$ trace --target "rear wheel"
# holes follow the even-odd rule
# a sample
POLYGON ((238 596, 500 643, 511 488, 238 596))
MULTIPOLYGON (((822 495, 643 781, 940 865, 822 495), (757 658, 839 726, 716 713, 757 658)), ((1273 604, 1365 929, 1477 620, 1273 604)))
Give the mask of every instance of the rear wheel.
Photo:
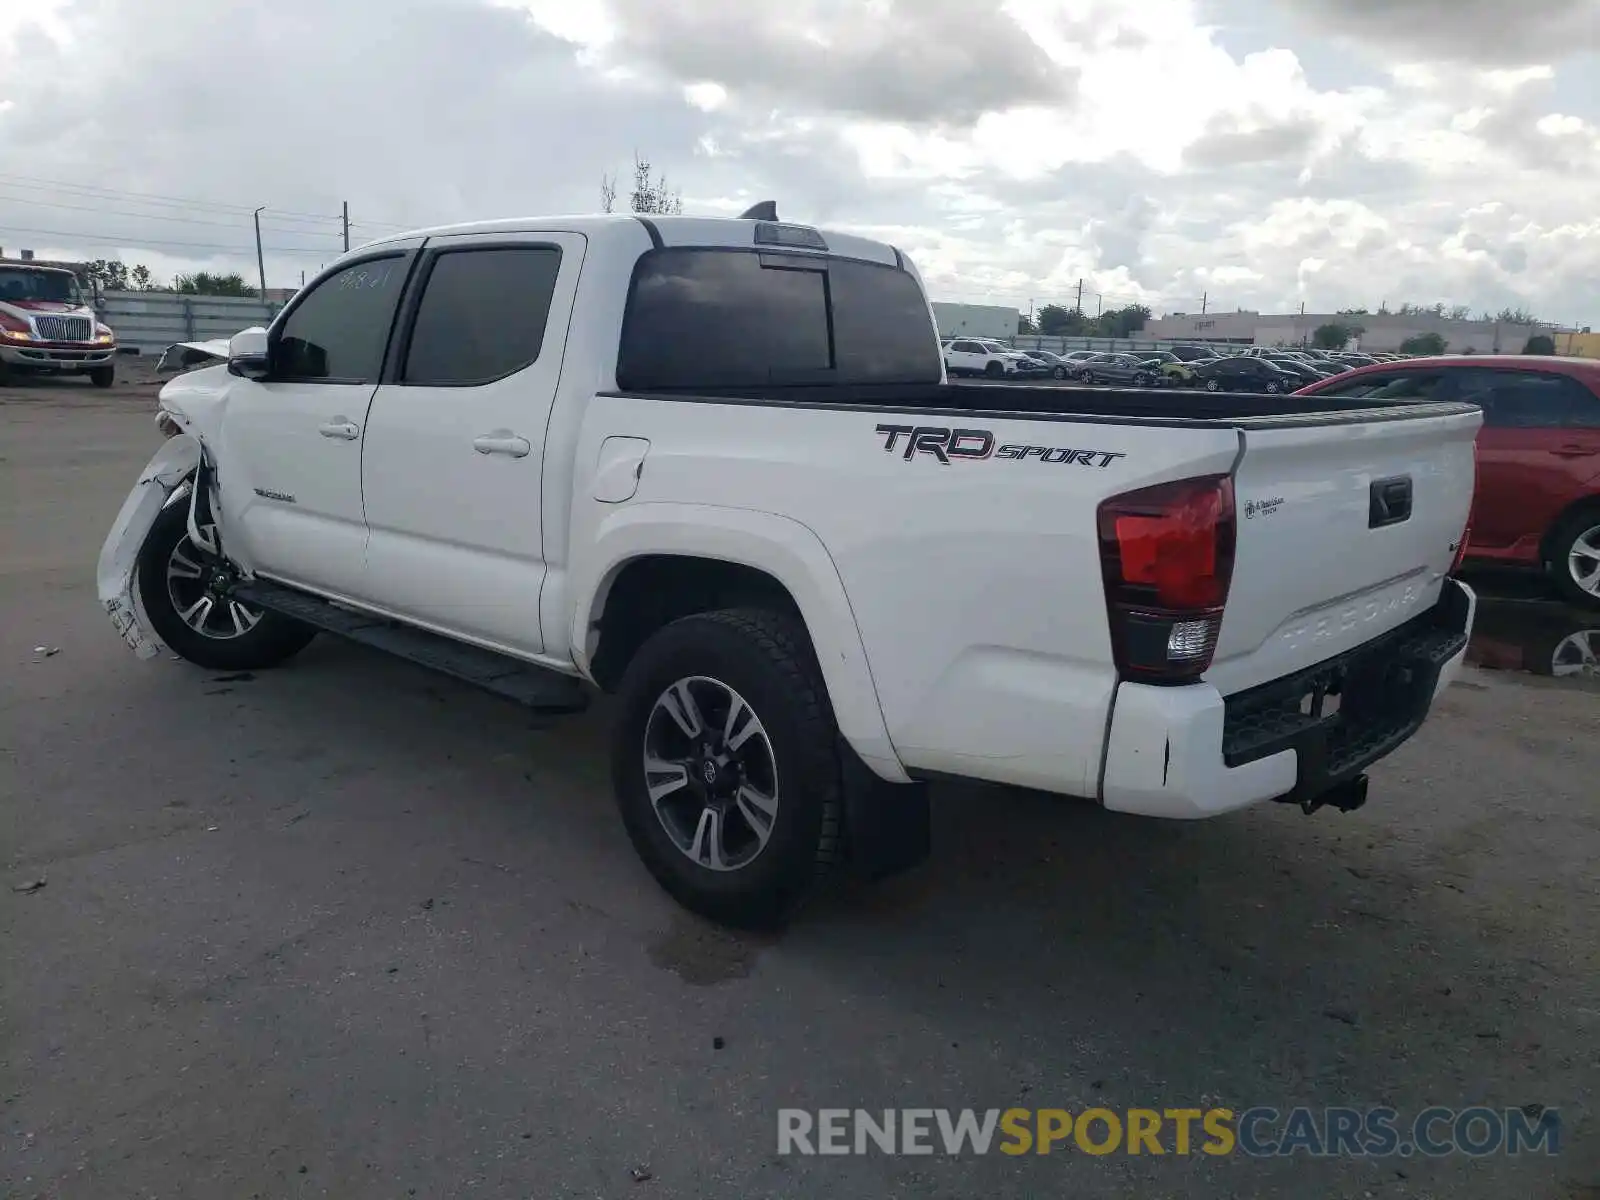
POLYGON ((1269 394, 1278 395, 1282 389, 1278 381, 1274 380, 1268 380, 1265 385, 1265 391, 1269 394))
POLYGON ((98 388, 111 388, 115 381, 115 366, 108 365, 106 366, 92 368, 89 372, 89 377, 93 385, 98 388))
POLYGON ((1067 377, 1067 369, 1063 366, 1056 366, 1052 373, 1054 378, 1058 380, 1065 380, 1067 377))
POLYGON ((698 614, 675 621, 653 635, 633 658, 624 677, 612 749, 615 797, 632 844, 659 884, 685 907, 718 921, 740 926, 766 926, 793 913, 836 858, 842 832, 842 774, 837 730, 809 638, 798 618, 761 610, 741 609, 698 614))
POLYGON ((1557 587, 1568 602, 1590 608, 1600 608, 1600 509, 1591 509, 1572 515, 1560 525, 1552 538, 1551 564, 1557 587))
POLYGON ((1208 378, 1203 385, 1208 392, 1220 392, 1222 389, 1221 381, 1215 378, 1208 378))
MULTIPOLYGON (((265 669, 288 659, 312 640, 316 630, 277 614, 237 601, 232 594, 239 577, 232 564, 191 539, 188 528, 188 504, 181 502, 170 505, 158 516, 139 554, 137 577, 140 601, 151 627, 176 655, 207 669, 233 671, 265 669)), ((215 525, 204 525, 200 534, 216 546, 215 525)))
POLYGON ((1005 373, 1004 367, 1000 362, 994 361, 989 361, 985 367, 985 375, 992 378, 997 378, 1002 377, 1005 373))

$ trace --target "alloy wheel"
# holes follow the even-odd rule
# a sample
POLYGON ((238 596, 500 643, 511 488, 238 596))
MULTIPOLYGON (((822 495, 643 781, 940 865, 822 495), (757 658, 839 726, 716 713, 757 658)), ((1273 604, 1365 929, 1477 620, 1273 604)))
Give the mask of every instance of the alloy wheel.
POLYGON ((1551 656, 1551 675, 1555 677, 1579 676, 1592 678, 1600 677, 1600 629, 1586 629, 1573 632, 1563 639, 1554 649, 1551 656))
POLYGON ((714 871, 732 871, 746 866, 766 848, 774 828, 779 800, 777 769, 771 740, 758 715, 734 688, 706 675, 678 679, 660 694, 645 724, 643 751, 645 782, 652 808, 669 838, 680 852, 698 865, 714 871))
POLYGON ((1600 599, 1600 525, 1596 525, 1577 536, 1569 550, 1567 566, 1571 577, 1580 590, 1600 599))
MULTIPOLYGON (((243 603, 231 596, 240 578, 233 566, 210 549, 203 549, 186 533, 174 546, 169 556, 166 571, 167 592, 175 613, 183 623, 200 635, 212 640, 232 640, 249 632, 263 619, 263 611, 243 603)), ((217 547, 217 535, 214 523, 200 526, 201 537, 212 548, 217 547)))

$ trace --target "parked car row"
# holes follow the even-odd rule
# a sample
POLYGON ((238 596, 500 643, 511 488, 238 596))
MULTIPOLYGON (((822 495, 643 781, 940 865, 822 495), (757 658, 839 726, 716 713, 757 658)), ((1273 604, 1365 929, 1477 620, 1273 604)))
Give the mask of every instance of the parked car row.
POLYGON ((1107 384, 1160 387, 1199 387, 1211 392, 1244 391, 1283 394, 1357 368, 1402 359, 1400 355, 1370 355, 1305 348, 1205 346, 1180 344, 1161 351, 1112 351, 1074 350, 1060 354, 1040 349, 1021 349, 993 339, 957 338, 941 342, 948 376, 983 376, 991 378, 1051 378, 1095 385, 1107 384))

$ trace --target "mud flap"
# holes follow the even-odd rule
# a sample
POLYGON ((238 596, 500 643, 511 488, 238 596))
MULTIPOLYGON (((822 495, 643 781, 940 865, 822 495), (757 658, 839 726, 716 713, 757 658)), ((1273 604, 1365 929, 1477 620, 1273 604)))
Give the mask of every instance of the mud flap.
POLYGON ((157 516, 194 471, 201 459, 200 444, 191 436, 181 435, 168 439, 149 462, 124 503, 102 547, 96 567, 97 594, 114 627, 139 658, 148 659, 159 653, 163 645, 139 614, 134 597, 134 580, 138 556, 157 516))
POLYGON ((841 740, 847 856, 851 872, 872 883, 912 869, 924 861, 931 852, 931 818, 927 783, 917 782, 906 784, 887 782, 871 771, 848 744, 841 740))

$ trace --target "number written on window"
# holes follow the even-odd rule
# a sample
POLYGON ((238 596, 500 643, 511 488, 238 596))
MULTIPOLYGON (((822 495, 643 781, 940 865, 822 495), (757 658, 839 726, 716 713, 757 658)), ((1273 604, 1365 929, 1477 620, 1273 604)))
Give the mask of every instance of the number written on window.
POLYGON ((278 336, 274 362, 274 376, 285 380, 375 384, 379 377, 384 352, 404 276, 404 257, 394 256, 352 264, 315 285, 286 317, 278 336))

